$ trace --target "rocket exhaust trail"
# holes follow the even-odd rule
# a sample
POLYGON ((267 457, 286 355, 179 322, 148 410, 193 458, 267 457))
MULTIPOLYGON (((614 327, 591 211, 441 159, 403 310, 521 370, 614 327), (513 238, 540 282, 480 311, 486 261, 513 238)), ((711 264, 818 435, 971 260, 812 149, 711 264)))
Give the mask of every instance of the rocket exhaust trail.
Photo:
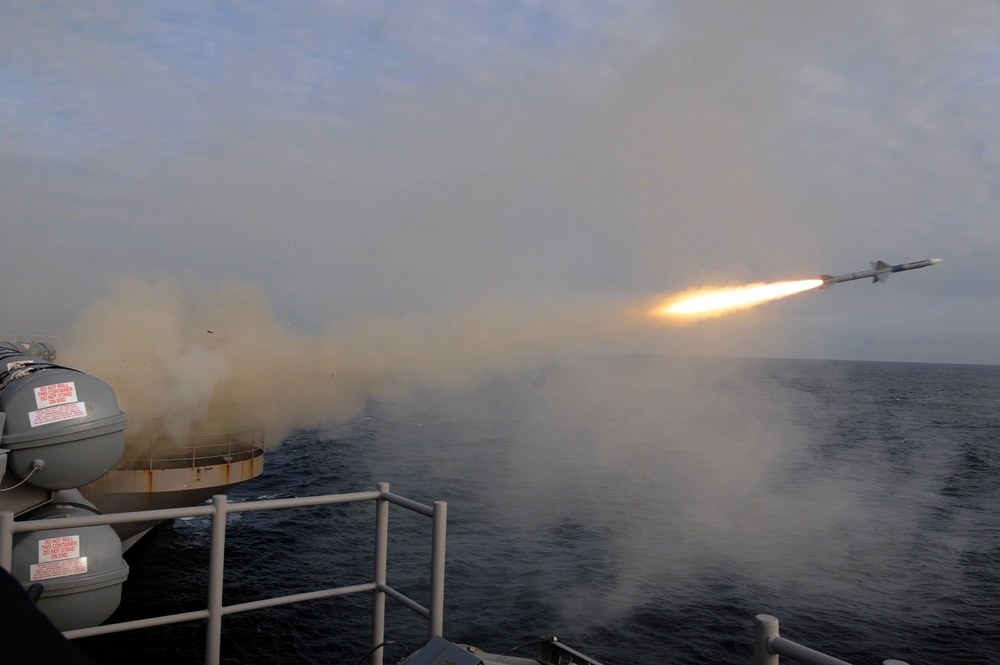
POLYGON ((654 309, 652 313, 657 316, 691 320, 703 318, 722 316, 736 310, 744 309, 822 286, 823 282, 820 278, 807 280, 787 281, 772 283, 760 283, 720 288, 692 289, 669 299, 654 309))

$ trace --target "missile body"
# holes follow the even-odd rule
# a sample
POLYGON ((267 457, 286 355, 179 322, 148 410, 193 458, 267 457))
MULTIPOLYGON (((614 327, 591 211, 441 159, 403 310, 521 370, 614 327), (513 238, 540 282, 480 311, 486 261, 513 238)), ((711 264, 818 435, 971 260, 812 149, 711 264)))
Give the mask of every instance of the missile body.
POLYGON ((918 261, 894 265, 890 265, 882 261, 870 261, 871 269, 837 276, 825 275, 819 276, 823 281, 823 288, 838 283, 871 277, 873 278, 873 283, 883 282, 893 273, 931 266, 941 262, 942 259, 933 258, 918 261))

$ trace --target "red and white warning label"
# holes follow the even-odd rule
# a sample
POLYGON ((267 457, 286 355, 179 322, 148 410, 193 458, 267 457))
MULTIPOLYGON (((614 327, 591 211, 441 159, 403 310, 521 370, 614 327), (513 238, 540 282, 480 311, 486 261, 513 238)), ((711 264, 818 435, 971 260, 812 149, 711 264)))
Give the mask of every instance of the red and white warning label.
POLYGON ((38 557, 39 563, 30 566, 30 581, 36 581, 78 574, 87 572, 88 566, 87 557, 81 557, 80 542, 80 535, 69 535, 43 539, 38 542, 38 557))
POLYGON ((37 581, 78 574, 87 572, 87 557, 76 557, 78 558, 67 559, 30 565, 30 581, 37 581))
POLYGON ((56 405, 77 402, 78 398, 74 381, 66 382, 47 385, 34 388, 34 392, 37 408, 42 409, 56 405))
POLYGON ((68 535, 38 540, 38 562, 44 562, 72 558, 76 558, 80 556, 80 539, 79 535, 68 535))
POLYGON ((29 412, 29 418, 30 426, 33 427, 87 416, 86 402, 76 402, 46 408, 29 412))

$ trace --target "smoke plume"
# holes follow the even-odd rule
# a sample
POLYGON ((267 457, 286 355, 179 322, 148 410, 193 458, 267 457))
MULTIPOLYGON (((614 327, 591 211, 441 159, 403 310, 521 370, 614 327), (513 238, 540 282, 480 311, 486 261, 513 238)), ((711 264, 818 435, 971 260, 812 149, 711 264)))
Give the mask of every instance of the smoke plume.
POLYGON ((166 278, 155 282, 133 280, 121 282, 112 294, 95 302, 85 312, 60 351, 60 361, 99 377, 113 385, 122 407, 129 415, 129 435, 178 437, 196 433, 215 433, 256 421, 265 425, 270 443, 280 442, 291 430, 344 420, 356 414, 368 399, 399 400, 416 386, 454 390, 468 388, 489 376, 507 373, 613 342, 619 348, 647 326, 632 306, 605 301, 578 301, 547 307, 508 303, 484 304, 444 316, 376 318, 363 316, 333 325, 321 334, 302 334, 275 316, 267 299, 257 288, 246 284, 230 284, 214 290, 198 287, 194 282, 166 278))

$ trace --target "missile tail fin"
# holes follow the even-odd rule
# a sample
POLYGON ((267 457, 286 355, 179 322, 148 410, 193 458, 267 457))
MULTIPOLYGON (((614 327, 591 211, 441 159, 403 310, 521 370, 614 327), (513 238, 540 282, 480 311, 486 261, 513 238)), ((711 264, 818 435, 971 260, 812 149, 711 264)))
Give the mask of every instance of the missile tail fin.
POLYGON ((891 273, 892 266, 879 259, 878 261, 870 261, 870 263, 872 270, 876 271, 873 277, 872 284, 886 281, 891 273))

